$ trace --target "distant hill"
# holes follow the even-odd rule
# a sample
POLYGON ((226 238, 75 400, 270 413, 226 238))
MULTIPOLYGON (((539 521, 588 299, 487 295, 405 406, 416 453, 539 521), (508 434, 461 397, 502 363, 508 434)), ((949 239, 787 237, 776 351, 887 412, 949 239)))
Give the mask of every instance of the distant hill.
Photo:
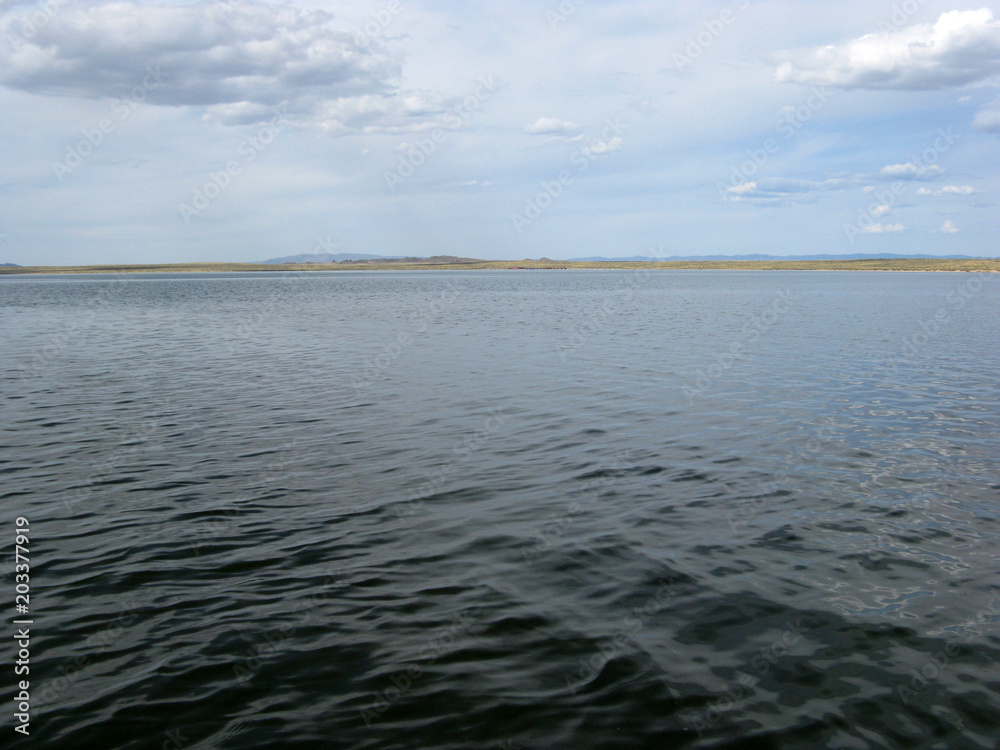
POLYGON ((608 257, 595 257, 575 258, 567 259, 571 261, 604 262, 618 262, 629 261, 642 262, 665 261, 799 261, 826 260, 869 260, 892 259, 932 259, 936 258, 959 259, 980 259, 973 256, 961 255, 949 255, 937 256, 917 254, 907 255, 885 253, 883 254, 846 254, 842 255, 828 254, 779 256, 762 254, 730 255, 674 256, 655 257, 637 256, 612 258, 608 257))
POLYGON ((411 256, 384 256, 356 253, 341 253, 337 254, 303 254, 262 261, 266 264, 281 264, 288 263, 295 264, 349 262, 372 263, 376 264, 401 262, 406 263, 445 264, 475 262, 479 259, 450 256, 415 257, 411 256))
POLYGON ((385 260, 398 259, 402 256, 382 256, 369 254, 355 253, 340 253, 336 254, 302 254, 271 259, 262 262, 266 264, 295 263, 326 263, 356 260, 385 260))
POLYGON ((0 263, 0 267, 22 267, 17 264, 9 263, 0 263))

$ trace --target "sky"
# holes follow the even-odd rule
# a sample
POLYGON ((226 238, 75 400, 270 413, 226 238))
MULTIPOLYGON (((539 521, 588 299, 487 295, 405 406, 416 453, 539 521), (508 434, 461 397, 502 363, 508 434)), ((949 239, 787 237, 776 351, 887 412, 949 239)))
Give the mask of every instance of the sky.
POLYGON ((254 261, 304 253, 362 253, 415 256, 448 255, 494 259, 699 255, 884 253, 997 257, 1000 225, 1000 2, 841 0, 560 0, 485 2, 378 0, 351 2, 101 2, 0 0, 0 261, 25 265, 254 261))

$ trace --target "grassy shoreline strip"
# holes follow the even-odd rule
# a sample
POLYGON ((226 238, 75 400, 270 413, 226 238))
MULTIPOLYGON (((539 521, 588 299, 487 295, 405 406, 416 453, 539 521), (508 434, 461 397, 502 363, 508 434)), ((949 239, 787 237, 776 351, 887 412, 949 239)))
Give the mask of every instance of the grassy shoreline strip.
POLYGON ((597 269, 734 270, 819 270, 1000 272, 1000 259, 883 259, 796 261, 663 261, 645 262, 623 261, 598 262, 542 261, 485 261, 450 263, 340 263, 318 264, 199 263, 55 266, 0 267, 0 275, 126 273, 186 273, 243 272, 273 273, 285 271, 426 270, 505 270, 520 271, 553 269, 566 270, 597 269))

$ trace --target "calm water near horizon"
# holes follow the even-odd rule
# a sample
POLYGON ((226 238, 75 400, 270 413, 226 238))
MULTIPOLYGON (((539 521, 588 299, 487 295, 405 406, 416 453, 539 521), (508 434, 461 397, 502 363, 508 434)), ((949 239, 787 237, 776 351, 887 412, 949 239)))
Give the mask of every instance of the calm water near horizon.
POLYGON ((31 587, 30 738, 11 729, 14 680, 8 661, 4 747, 133 749, 542 748, 997 748, 1000 733, 1000 275, 958 273, 667 271, 350 272, 268 274, 170 274, 0 277, 3 511, 8 534, 3 566, 11 601, 6 637, 13 635, 14 518, 30 519, 31 587))

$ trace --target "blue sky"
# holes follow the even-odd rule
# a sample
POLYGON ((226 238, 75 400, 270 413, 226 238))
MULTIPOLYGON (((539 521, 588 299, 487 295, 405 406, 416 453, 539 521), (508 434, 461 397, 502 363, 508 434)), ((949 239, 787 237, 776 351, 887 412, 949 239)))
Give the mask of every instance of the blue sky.
POLYGON ((444 254, 503 259, 692 254, 913 253, 997 257, 1000 149, 1000 10, 995 2, 751 0, 659 2, 648 0, 470 3, 398 0, 362 2, 86 3, 64 0, 30 3, 2 1, 0 10, 0 263, 47 264, 256 260, 309 252, 360 252, 390 255, 444 254))

